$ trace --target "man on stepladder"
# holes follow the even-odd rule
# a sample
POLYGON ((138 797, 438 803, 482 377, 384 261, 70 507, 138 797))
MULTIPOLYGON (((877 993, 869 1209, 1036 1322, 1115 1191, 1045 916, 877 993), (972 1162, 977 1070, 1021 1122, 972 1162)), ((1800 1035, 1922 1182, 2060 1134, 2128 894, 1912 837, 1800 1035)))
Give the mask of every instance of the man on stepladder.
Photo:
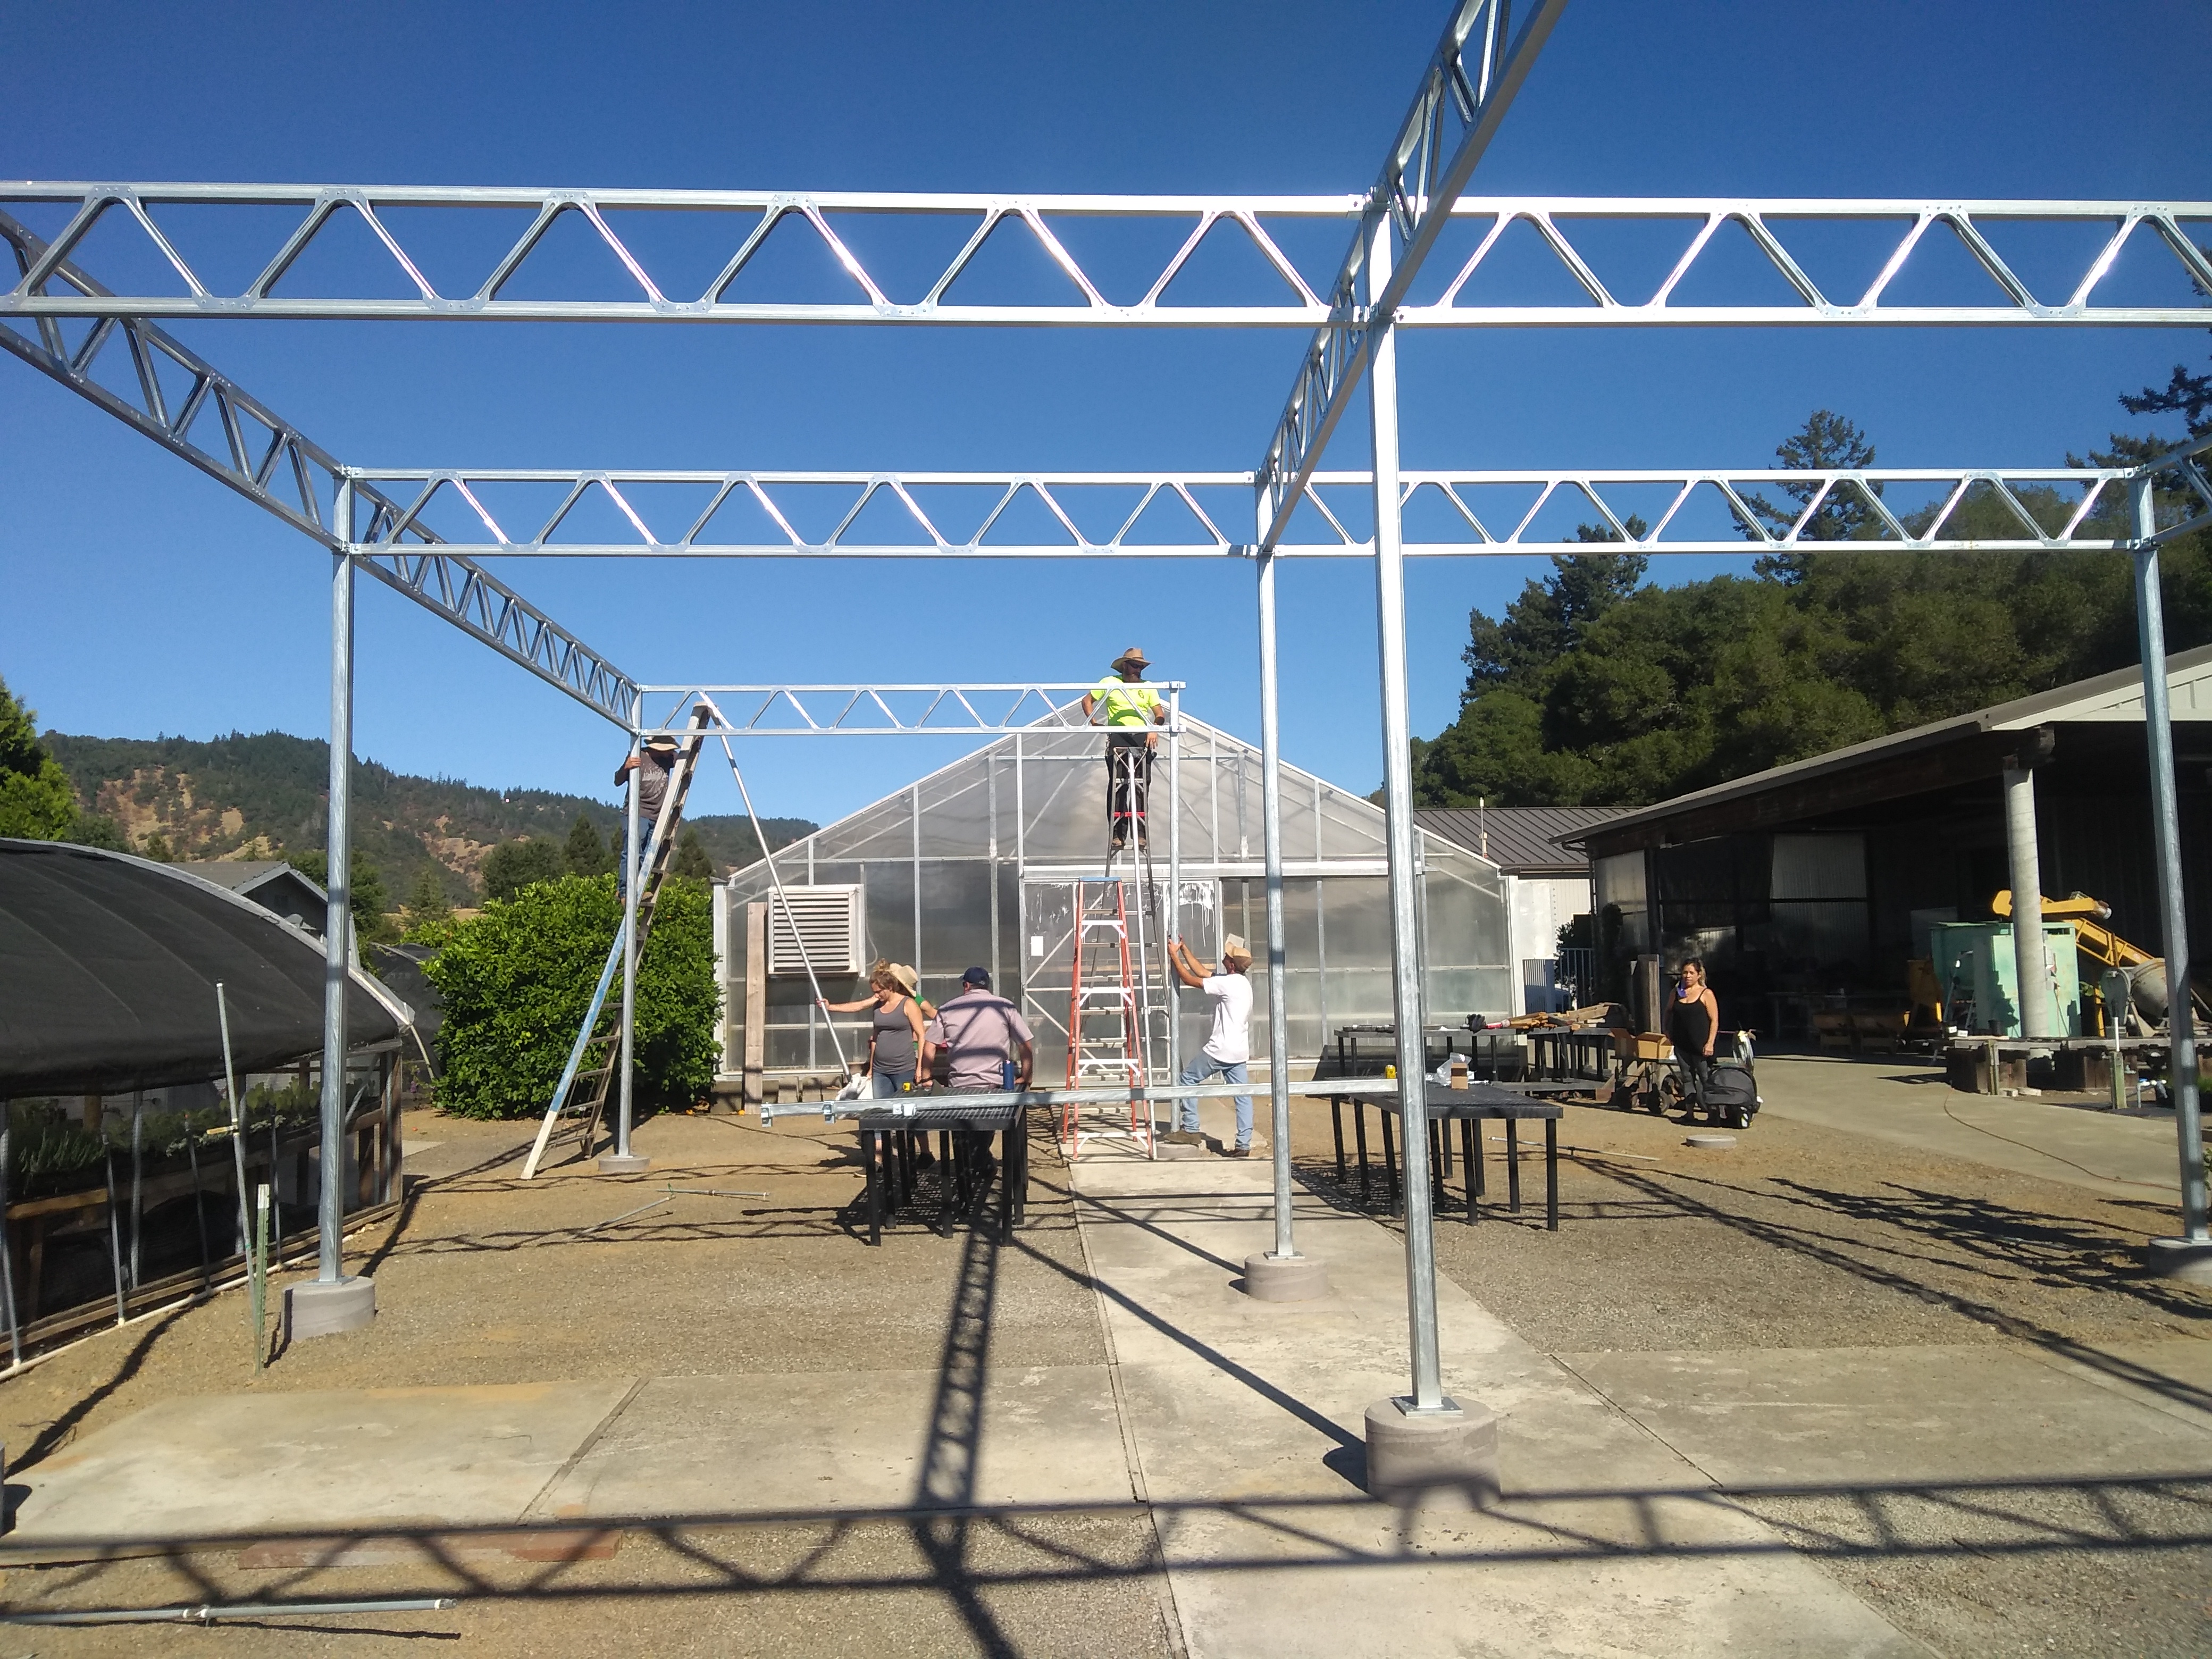
POLYGON ((1146 847, 1146 803, 1157 735, 1146 727, 1165 724, 1170 710, 1158 694, 1142 684, 1149 662, 1139 647, 1131 646, 1109 665, 1114 672, 1101 679, 1082 701, 1085 717, 1097 724, 1100 709, 1109 732, 1105 756, 1108 772, 1107 811, 1113 851, 1127 846, 1133 829, 1139 848, 1146 847))
MULTIPOLYGON (((662 733, 648 739, 640 754, 627 757, 614 775, 614 783, 620 787, 634 770, 637 775, 639 822, 639 858, 642 860, 651 845, 655 825, 665 802, 668 786, 679 750, 675 738, 662 733)), ((618 851, 617 859, 619 893, 626 892, 629 876, 627 855, 618 851)))
MULTIPOLYGON (((1248 975, 1252 958, 1243 939, 1233 933, 1224 936, 1220 973, 1210 976, 1181 939, 1170 943, 1170 960, 1182 984, 1202 990, 1214 1000, 1212 1032, 1201 1051, 1185 1064, 1178 1081, 1186 1086, 1202 1083, 1218 1073, 1231 1085, 1249 1086, 1249 1030, 1253 992, 1248 975)), ((1248 1093, 1235 1095, 1236 1140, 1224 1155, 1240 1158, 1250 1157, 1254 1121, 1252 1097, 1248 1093)), ((1177 1129, 1161 1137, 1167 1142, 1202 1145, 1196 1099, 1186 1097, 1178 1103, 1177 1129)))

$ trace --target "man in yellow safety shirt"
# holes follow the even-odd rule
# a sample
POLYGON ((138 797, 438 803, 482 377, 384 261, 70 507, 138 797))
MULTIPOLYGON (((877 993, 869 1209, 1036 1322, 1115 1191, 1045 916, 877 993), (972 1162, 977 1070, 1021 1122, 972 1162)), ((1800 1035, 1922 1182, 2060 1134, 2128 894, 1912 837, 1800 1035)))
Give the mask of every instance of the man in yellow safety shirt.
POLYGON ((1169 711, 1165 701, 1143 683, 1149 663, 1139 647, 1131 646, 1110 664, 1113 673, 1101 679, 1082 702, 1085 719, 1109 728, 1105 757, 1109 776, 1107 810, 1113 850, 1120 850, 1127 843, 1133 826, 1139 848, 1146 846, 1146 800, 1157 735, 1147 728, 1166 723, 1169 711))

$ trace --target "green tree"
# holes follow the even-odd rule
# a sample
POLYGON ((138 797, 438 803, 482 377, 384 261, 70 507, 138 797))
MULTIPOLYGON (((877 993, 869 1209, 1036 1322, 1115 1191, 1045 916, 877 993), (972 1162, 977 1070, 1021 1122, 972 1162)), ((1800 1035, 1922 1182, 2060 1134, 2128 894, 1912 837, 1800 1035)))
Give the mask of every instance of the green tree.
MULTIPOLYGON (((543 1113, 551 1097, 620 922, 613 878, 559 878, 535 884, 453 926, 444 947, 424 969, 442 999, 441 1104, 473 1118, 512 1118, 543 1113)), ((703 886, 678 879, 665 885, 639 963, 635 1081, 638 1097, 649 1109, 690 1105, 711 1085, 720 1049, 714 1033, 720 1003, 714 973, 711 908, 703 886)))
MULTIPOLYGON (((1824 491, 1817 483, 1784 484, 1783 491, 1797 503, 1794 509, 1781 507, 1760 494, 1747 493, 1744 500, 1769 531, 1778 534, 1792 526, 1817 498, 1820 504, 1806 521, 1800 540, 1838 541, 1856 539, 1874 532, 1881 524, 1867 495, 1858 485, 1845 480, 1824 491)), ((1804 471, 1853 471, 1873 466, 1876 450, 1853 422, 1826 409, 1814 410, 1802 428, 1778 445, 1775 454, 1784 468, 1804 471)), ((1802 549, 1760 556, 1754 562, 1755 574, 1792 584, 1802 580, 1810 555, 1802 549)), ((1753 526, 1742 526, 1747 538, 1758 538, 1753 526)), ((1878 483, 1872 493, 1882 493, 1878 483)))
POLYGON ((512 900, 531 884, 557 880, 563 873, 562 848, 549 839, 535 837, 508 842, 493 849, 483 863, 482 878, 488 900, 512 900))
MULTIPOLYGON (((1576 647, 1588 627, 1638 588, 1648 565, 1647 555, 1638 554, 1553 556, 1552 574, 1541 581, 1530 580, 1498 620, 1478 610, 1470 615, 1470 642, 1462 654, 1468 671, 1464 696, 1474 697, 1494 687, 1510 686, 1528 690, 1552 662, 1576 647)), ((1583 525, 1577 526, 1577 538, 1592 544, 1620 539, 1610 526, 1583 525)), ((1625 522, 1631 537, 1648 535, 1648 523, 1632 514, 1625 522)))
POLYGON ((0 679, 0 836, 46 840, 66 839, 79 817, 75 794, 65 772, 37 738, 35 712, 18 703, 0 679))
MULTIPOLYGON (((387 941, 395 931, 386 913, 389 902, 388 891, 379 869, 362 850, 355 848, 349 857, 349 908, 357 939, 362 945, 387 941)), ((328 857, 325 849, 312 849, 292 854, 289 861, 303 874, 328 890, 328 857)))
POLYGON ((127 840, 115 819, 104 814, 80 813, 67 838, 75 843, 100 849, 126 852, 131 850, 127 840))
POLYGON ((166 863, 175 861, 175 853, 166 835, 157 830, 149 832, 143 837, 138 850, 141 856, 154 861, 166 863))
POLYGON ((705 880, 715 878, 716 872, 695 829, 687 825, 682 830, 670 869, 671 874, 677 877, 705 880))
POLYGON ((571 875, 592 876, 611 873, 617 861, 586 814, 579 813, 571 827, 562 851, 565 872, 571 875))
POLYGON ((452 921, 453 908, 438 868, 427 864, 419 872, 404 909, 404 938, 414 942, 435 942, 452 921))

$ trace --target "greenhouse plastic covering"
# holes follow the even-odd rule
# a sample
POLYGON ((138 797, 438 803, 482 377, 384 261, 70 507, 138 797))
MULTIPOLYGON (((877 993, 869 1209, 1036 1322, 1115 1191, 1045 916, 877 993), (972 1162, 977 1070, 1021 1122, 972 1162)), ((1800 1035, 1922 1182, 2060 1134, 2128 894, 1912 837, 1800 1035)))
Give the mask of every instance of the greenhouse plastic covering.
MULTIPOLYGON (((1020 1001, 1038 1037, 1038 1076, 1050 1079, 1064 1064, 1070 969, 1066 933, 1075 877, 1099 875, 1106 854, 1103 747, 1097 732, 1038 729, 1004 738, 774 854, 775 867, 787 886, 857 883, 864 888, 866 959, 885 957, 917 967, 922 997, 937 1003, 957 994, 966 967, 987 967, 1000 993, 1020 1001)), ((1285 764, 1281 769, 1288 1030, 1291 1055, 1312 1059, 1337 1027, 1393 1019, 1384 813, 1372 803, 1285 764)), ((1266 933, 1259 750, 1185 714, 1180 743, 1181 931, 1202 959, 1213 959, 1224 933, 1241 933, 1263 959, 1266 933)), ((1425 1023, 1458 1024, 1472 1012, 1503 1016, 1514 1008, 1504 880, 1495 866, 1445 841, 1416 831, 1422 888, 1425 1023)), ((804 977, 769 978, 766 1065, 770 1071, 832 1066, 836 1056, 804 977)), ((743 1052, 744 907, 772 896, 765 860, 728 878, 726 1066, 743 1052)), ((1164 888, 1170 876, 1169 739, 1160 739, 1149 805, 1153 878, 1164 888)), ((1209 1000, 1182 991, 1180 1019, 1184 1054, 1206 1042, 1209 1000)), ((1267 1052, 1265 960, 1255 970, 1254 1054, 1267 1052)), ((866 1052, 866 1016, 837 1017, 848 1054, 866 1052)), ((823 982, 831 1001, 865 996, 865 975, 823 982)))
MULTIPOLYGON (((235 1067, 240 1074, 281 1066, 321 1048, 325 966, 323 941, 241 897, 173 868, 118 854, 58 843, 0 839, 0 1098, 52 1094, 107 1093, 206 1079, 224 1069, 216 983, 224 983, 235 1067)), ((349 1003, 349 1041, 361 1046, 398 1036, 405 1010, 356 970, 349 1003)))

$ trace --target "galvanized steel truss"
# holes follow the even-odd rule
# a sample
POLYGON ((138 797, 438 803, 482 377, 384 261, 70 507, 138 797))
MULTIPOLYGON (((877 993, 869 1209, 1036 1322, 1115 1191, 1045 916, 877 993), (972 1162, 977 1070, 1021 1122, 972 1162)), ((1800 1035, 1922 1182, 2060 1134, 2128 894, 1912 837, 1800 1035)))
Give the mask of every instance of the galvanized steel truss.
MULTIPOLYGON (((1336 195, 1097 195, 387 187, 367 185, 0 181, 0 206, 68 204, 71 216, 0 297, 0 317, 517 320, 966 325, 1322 327, 1358 337, 1373 312, 1341 271, 1325 299, 1277 233, 1296 222, 1357 224, 1370 198, 1336 195), (398 216, 410 210, 456 222, 520 214, 527 225, 447 293, 425 272, 440 233, 398 216), (168 287, 122 294, 78 282, 62 268, 100 227, 128 232, 145 257, 127 262, 169 276, 168 287), (584 225, 618 296, 516 296, 524 282, 594 286, 574 270, 541 274, 532 264, 565 219, 584 225), (691 297, 670 297, 678 260, 656 246, 655 222, 729 221, 728 255, 691 297), (1017 240, 1039 279, 1061 285, 1058 295, 963 301, 953 292, 1000 238, 1017 240), (1227 302, 1177 302, 1174 286, 1226 242, 1267 294, 1227 302), (299 210, 298 222, 248 251, 244 225, 195 223, 195 212, 258 207, 299 210), (898 234, 951 228, 954 252, 902 258, 898 234), (310 252, 349 263, 315 272, 331 295, 287 291, 310 252), (240 260, 258 272, 241 284, 221 284, 205 267, 240 260), (883 231, 887 247, 856 251, 856 222, 883 231), (843 299, 801 296, 824 276, 850 289, 843 299), (768 269, 769 245, 779 234, 801 242, 768 269), (369 240, 341 254, 335 246, 349 222, 369 240)), ((1390 312, 1395 327, 1868 325, 2171 326, 2212 320, 2212 298, 2098 299, 2128 253, 2141 249, 2176 280, 2212 291, 2212 201, 1466 197, 1415 213, 1414 173, 1435 170, 1425 155, 1400 171, 1393 228, 1414 217, 1434 239, 1455 222, 1475 238, 1443 284, 1407 277, 1390 312), (1954 249, 1987 281, 1977 301, 1895 298, 1908 273, 1954 249), (1804 239, 1815 227, 1856 227, 1870 278, 1820 278, 1804 239), (2075 226, 2081 243, 2047 277, 2024 274, 2021 227, 2075 226), (1673 241, 1657 276, 1633 279, 1593 244, 1600 234, 1673 241), (1538 303, 1487 297, 1481 278, 1498 272, 1517 245, 1534 258, 1511 282, 1576 295, 1538 303), (1766 279, 1772 298, 1724 301, 1703 293, 1721 264, 1742 255, 1736 286, 1766 279)))
MULTIPOLYGON (((639 688, 643 734, 732 736, 951 736, 1091 729, 1079 702, 1095 682, 929 684, 647 685, 639 688)), ((1133 685, 1163 694, 1173 707, 1184 682, 1133 682, 1133 685)))
MULTIPOLYGON (((357 544, 367 551, 421 532, 427 514, 445 509, 441 544, 474 556, 925 557, 1199 557, 1251 555, 1255 549, 1223 526, 1249 503, 1261 476, 1252 472, 1097 472, 349 469, 349 476, 383 485, 405 506, 374 516, 357 544), (629 531, 622 540, 563 531, 579 518, 629 531), (994 539, 1011 514, 1027 506, 1028 532, 994 539), (1166 518, 1182 537, 1154 539, 1166 518), (491 497, 495 488, 518 493, 512 507, 491 497), (734 504, 756 533, 742 535, 734 504)), ((1559 532, 1571 517, 1627 550, 1655 554, 1747 554, 1817 546, 1875 551, 2114 551, 2136 545, 2127 486, 2144 468, 2014 468, 1814 470, 1410 470, 1401 472, 1400 512, 1432 505, 1443 532, 1405 544, 1408 556, 1538 556, 1592 551, 1589 540, 1559 532), (1962 511, 1981 499, 1996 506, 1996 525, 1966 534, 1962 511), (1858 525, 1848 544, 1826 539, 1846 515, 1858 525), (1652 514, 1641 534, 1630 533, 1640 507, 1652 514)), ((1310 475, 1305 501, 1312 514, 1274 550, 1285 558, 1369 556, 1373 542, 1358 526, 1371 513, 1371 473, 1328 471, 1310 475)), ((2212 501, 2199 444, 2151 464, 2171 495, 2157 540, 2202 526, 2212 501)))
MULTIPOLYGON (((141 318, 111 313, 98 319, 72 349, 56 319, 40 319, 35 336, 0 325, 0 346, 327 548, 351 552, 359 568, 617 724, 629 726, 635 686, 621 672, 468 557, 438 544, 442 538, 417 524, 401 525, 403 508, 161 329, 141 318), (111 377, 121 388, 94 377, 102 357, 119 350, 129 358, 129 373, 111 377), (337 523, 339 485, 353 479, 351 526, 337 523), (215 432, 212 448, 195 434, 215 432)), ((111 298, 94 278, 62 258, 18 222, 0 212, 0 232, 20 271, 40 268, 77 293, 111 298)))

